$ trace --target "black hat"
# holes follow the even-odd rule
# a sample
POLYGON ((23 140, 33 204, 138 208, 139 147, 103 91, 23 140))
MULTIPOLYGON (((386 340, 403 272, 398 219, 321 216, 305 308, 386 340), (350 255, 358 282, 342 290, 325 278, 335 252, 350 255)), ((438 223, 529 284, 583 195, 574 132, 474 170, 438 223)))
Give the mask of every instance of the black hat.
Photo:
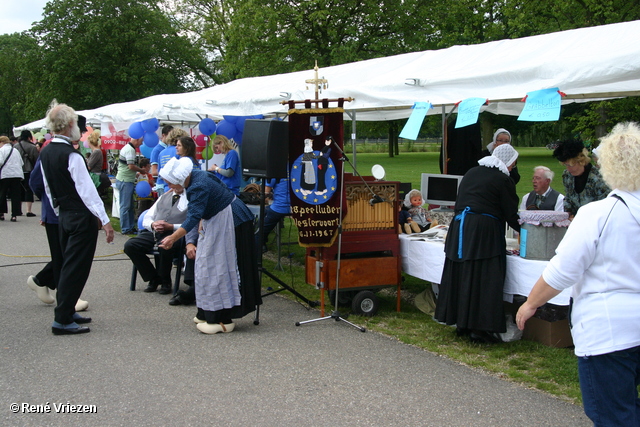
POLYGON ((554 149, 553 156, 554 157, 561 162, 565 162, 570 159, 577 157, 585 148, 583 142, 578 139, 566 139, 568 140, 559 141, 557 148, 554 149))
POLYGON ((87 132, 86 123, 86 117, 82 116, 83 115, 78 115, 78 117, 77 124, 81 132, 82 133, 83 133, 87 132))

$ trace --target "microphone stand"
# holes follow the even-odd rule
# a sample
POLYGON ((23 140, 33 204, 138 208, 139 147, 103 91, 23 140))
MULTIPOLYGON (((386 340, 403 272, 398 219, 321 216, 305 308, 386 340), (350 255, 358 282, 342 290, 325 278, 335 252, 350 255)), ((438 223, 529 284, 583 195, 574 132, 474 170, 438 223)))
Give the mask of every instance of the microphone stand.
POLYGON ((384 201, 380 196, 376 195, 366 182, 351 163, 346 155, 333 138, 330 135, 327 139, 331 141, 341 154, 339 160, 343 162, 341 173, 340 193, 338 233, 338 246, 336 272, 336 283, 334 301, 334 311, 328 316, 295 323, 296 326, 318 321, 323 320, 332 319, 343 322, 363 332, 366 332, 366 328, 358 326, 350 322, 343 318, 338 310, 339 296, 339 284, 341 260, 342 234, 343 216, 344 178, 344 162, 346 161, 360 177, 373 196, 369 203, 372 205, 384 201))

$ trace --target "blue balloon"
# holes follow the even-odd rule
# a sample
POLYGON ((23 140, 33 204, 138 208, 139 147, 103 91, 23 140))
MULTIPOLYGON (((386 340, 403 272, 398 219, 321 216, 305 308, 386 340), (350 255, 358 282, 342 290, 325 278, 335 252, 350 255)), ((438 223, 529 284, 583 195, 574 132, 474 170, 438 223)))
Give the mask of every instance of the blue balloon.
POLYGON ((128 130, 128 133, 130 137, 134 139, 138 139, 144 136, 144 130, 142 126, 141 122, 135 122, 130 125, 130 126, 128 130))
POLYGON ((153 132, 145 132, 144 137, 144 144, 152 148, 156 146, 159 142, 159 138, 157 134, 156 134, 154 130, 153 132))
POLYGON ((138 223, 138 230, 142 230, 144 228, 142 224, 145 216, 147 213, 149 209, 148 209, 144 211, 139 215, 137 225, 138 223))
POLYGON ((159 127, 159 122, 157 118, 151 118, 145 120, 141 122, 142 127, 145 132, 155 132, 159 127))
POLYGON ((140 147, 140 151, 142 155, 146 158, 150 159, 151 154, 153 150, 153 148, 148 146, 144 144, 143 143, 140 147))
POLYGON ((216 132, 216 125, 212 118, 206 118, 201 121, 199 125, 199 129, 202 135, 210 136, 216 132))
POLYGON ((235 136, 234 137, 234 141, 239 145, 241 145, 242 144, 243 132, 237 132, 235 136))
POLYGON ((244 130, 246 119, 250 117, 241 117, 237 120, 236 124, 236 128, 238 132, 242 133, 244 130))
POLYGON ((148 181, 141 181, 136 184, 135 190, 138 197, 143 198, 149 197, 151 193, 151 187, 148 181))
POLYGON ((242 116, 235 116, 227 115, 223 115, 223 119, 228 122, 234 124, 238 121, 237 120, 242 116))
POLYGON ((218 123, 216 133, 219 135, 223 135, 229 139, 233 139, 236 133, 236 128, 235 124, 232 123, 225 120, 223 120, 218 123))

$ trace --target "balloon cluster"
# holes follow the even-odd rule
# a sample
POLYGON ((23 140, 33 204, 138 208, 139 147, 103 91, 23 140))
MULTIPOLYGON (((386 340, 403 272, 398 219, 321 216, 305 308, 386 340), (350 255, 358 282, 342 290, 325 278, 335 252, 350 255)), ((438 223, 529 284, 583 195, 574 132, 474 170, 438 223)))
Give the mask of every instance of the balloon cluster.
POLYGON ((143 143, 140 147, 140 151, 144 157, 150 158, 151 153, 154 147, 158 145, 159 141, 159 137, 157 133, 159 126, 159 122, 157 118, 152 118, 132 123, 129 127, 128 132, 129 136, 134 139, 138 139, 143 138, 143 143))
POLYGON ((201 157, 206 160, 213 158, 214 151, 211 142, 215 135, 222 135, 226 137, 230 140, 234 140, 239 145, 241 146, 244 129, 246 119, 263 119, 264 115, 242 116, 229 116, 225 115, 221 121, 216 124, 212 118, 205 118, 199 123, 199 128, 201 135, 196 136, 195 140, 197 147, 203 147, 201 157))

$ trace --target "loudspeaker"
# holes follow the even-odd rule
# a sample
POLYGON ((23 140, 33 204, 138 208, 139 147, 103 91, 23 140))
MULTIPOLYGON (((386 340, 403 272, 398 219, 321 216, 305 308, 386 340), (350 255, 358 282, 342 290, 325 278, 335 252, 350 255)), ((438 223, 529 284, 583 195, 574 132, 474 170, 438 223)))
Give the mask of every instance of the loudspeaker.
POLYGON ((288 122, 273 120, 247 119, 245 123, 241 149, 241 158, 243 175, 250 177, 271 178, 287 178, 289 145, 288 122))

